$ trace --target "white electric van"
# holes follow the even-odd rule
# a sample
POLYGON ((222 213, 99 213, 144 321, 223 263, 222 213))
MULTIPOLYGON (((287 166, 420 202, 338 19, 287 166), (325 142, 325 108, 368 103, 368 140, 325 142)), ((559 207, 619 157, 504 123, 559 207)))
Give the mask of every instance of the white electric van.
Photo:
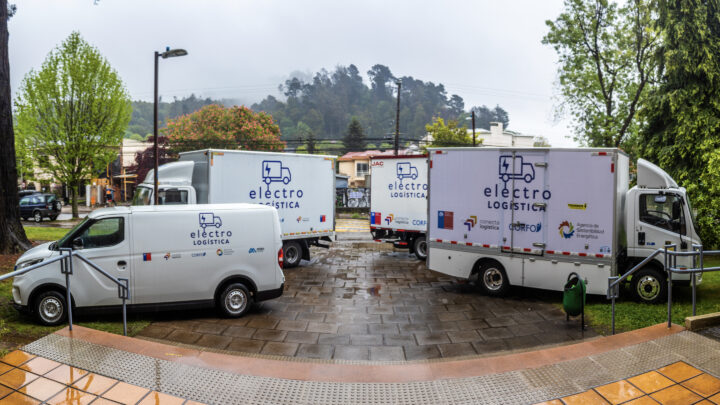
MULTIPOLYGON (((253 204, 213 204, 165 206, 122 207, 96 210, 61 239, 29 250, 18 259, 15 270, 61 255, 59 248, 72 248, 114 277, 129 279, 130 308, 143 309, 206 307, 218 306, 227 316, 238 317, 247 312, 253 302, 275 298, 282 295, 284 285, 282 240, 277 210, 271 207, 253 204)), ((32 312, 40 323, 54 325, 62 323, 67 315, 65 297, 65 280, 58 261, 14 278, 12 291, 15 307, 32 312)), ((77 258, 73 258, 73 272, 70 285, 73 307, 79 310, 101 309, 121 305, 117 285, 77 258)))

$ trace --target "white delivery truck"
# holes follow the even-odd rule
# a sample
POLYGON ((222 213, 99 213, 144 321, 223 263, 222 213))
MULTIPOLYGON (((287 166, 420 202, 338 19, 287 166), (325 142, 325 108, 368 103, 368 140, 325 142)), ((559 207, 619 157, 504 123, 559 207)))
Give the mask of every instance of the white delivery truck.
POLYGON ((392 243, 397 248, 409 248, 411 253, 415 253, 418 259, 425 260, 427 256, 426 232, 427 224, 427 193, 428 189, 427 176, 427 155, 413 155, 409 156, 372 157, 370 161, 371 180, 370 229, 375 241, 392 243))
MULTIPOLYGON (((319 155, 208 149, 181 153, 178 161, 159 166, 159 204, 172 204, 256 203, 275 207, 279 212, 284 243, 285 269, 299 265, 301 259, 310 260, 310 245, 326 247, 321 241, 331 242, 334 232, 335 202, 335 157, 319 155)), ((154 204, 154 171, 151 170, 136 190, 133 205, 154 204)))
MULTIPOLYGON (((501 295, 512 285, 561 291, 570 273, 575 272, 587 281, 587 291, 591 294, 607 294, 608 277, 622 274, 666 244, 677 244, 678 249, 685 250, 700 242, 694 223, 689 196, 665 171, 641 158, 637 163, 637 185, 629 188, 629 157, 619 149, 578 148, 573 149, 547 148, 518 149, 512 148, 439 148, 430 150, 429 189, 429 244, 428 265, 430 269, 458 277, 473 279, 486 294, 501 295)), ((635 273, 630 281, 634 295, 643 302, 658 302, 667 296, 667 285, 663 267, 663 255, 658 255, 657 259, 635 273)), ((678 277, 678 282, 689 282, 689 276, 678 277)))
MULTIPOLYGON (((282 295, 284 284, 282 268, 283 253, 279 218, 276 209, 256 204, 197 205, 144 207, 121 207, 96 210, 58 241, 40 245, 29 250, 17 260, 16 270, 54 258, 60 254, 59 248, 72 248, 114 277, 128 279, 130 296, 129 307, 139 309, 206 307, 218 306, 227 316, 238 317, 248 311, 252 302, 275 298, 282 295)), ((66 308, 65 278, 57 261, 14 278, 12 290, 14 304, 18 309, 32 312, 41 323, 52 326, 62 323, 67 315, 66 308)), ((96 310, 121 305, 117 285, 74 256, 70 287, 73 304, 79 310, 96 310)))

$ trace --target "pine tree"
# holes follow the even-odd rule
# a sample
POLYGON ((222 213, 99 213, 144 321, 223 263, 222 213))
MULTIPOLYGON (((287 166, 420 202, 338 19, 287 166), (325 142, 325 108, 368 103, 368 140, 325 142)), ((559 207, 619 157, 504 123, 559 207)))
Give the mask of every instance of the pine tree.
POLYGON ((342 139, 345 147, 345 152, 357 151, 361 151, 365 149, 366 145, 366 139, 363 128, 357 118, 353 117, 347 129, 346 136, 342 139))

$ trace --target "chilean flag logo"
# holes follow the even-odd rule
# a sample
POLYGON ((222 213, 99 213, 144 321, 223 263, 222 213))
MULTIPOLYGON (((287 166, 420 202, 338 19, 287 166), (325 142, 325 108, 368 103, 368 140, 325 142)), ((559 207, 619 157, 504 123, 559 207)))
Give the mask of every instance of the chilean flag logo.
POLYGON ((151 253, 143 253, 143 261, 151 261, 151 253))
POLYGON ((326 215, 321 215, 320 218, 320 222, 325 222, 326 220, 326 215))

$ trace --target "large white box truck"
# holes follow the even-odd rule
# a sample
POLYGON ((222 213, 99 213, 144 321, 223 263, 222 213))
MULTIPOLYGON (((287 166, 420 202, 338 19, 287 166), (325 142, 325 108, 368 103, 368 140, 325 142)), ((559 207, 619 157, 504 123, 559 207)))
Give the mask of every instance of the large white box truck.
MULTIPOLYGON (((587 291, 591 294, 607 294, 608 277, 622 274, 666 244, 677 244, 679 250, 687 250, 700 243, 687 193, 661 168, 643 159, 637 161, 637 185, 629 189, 629 156, 619 149, 577 148, 573 149, 539 148, 526 149, 504 148, 439 148, 430 150, 429 181, 428 265, 430 269, 454 276, 471 279, 488 295, 503 295, 511 285, 561 291, 569 274, 574 272, 587 281, 587 291)), ((657 302, 667 296, 667 284, 663 267, 663 255, 658 255, 657 259, 635 273, 630 280, 632 293, 642 302, 657 302)), ((689 282, 689 276, 678 277, 678 282, 689 282)), ((679 259, 678 265, 692 265, 679 259)))
POLYGON ((428 190, 427 175, 428 160, 426 155, 412 155, 408 156, 372 157, 370 161, 371 184, 370 223, 371 232, 375 241, 392 243, 395 248, 407 248, 421 260, 425 260, 427 256, 426 232, 427 224, 427 194, 428 190))
MULTIPOLYGON (((16 271, 61 255, 60 248, 72 248, 114 277, 129 279, 129 307, 137 310, 165 308, 218 307, 226 316, 237 317, 246 313, 254 301, 261 301, 282 296, 285 279, 282 270, 282 246, 279 217, 275 209, 255 204, 218 204, 148 207, 121 207, 96 210, 58 241, 42 244, 27 251, 16 261, 16 271)), ((65 278, 60 269, 60 262, 55 262, 14 278, 12 291, 14 304, 19 310, 32 312, 40 323, 54 325, 62 323, 67 316, 65 278)), ((74 256, 70 290, 74 307, 81 311, 105 310, 121 305, 117 285, 74 256)))
MULTIPOLYGON (((301 259, 310 260, 310 245, 328 247, 320 241, 331 242, 334 235, 335 198, 335 158, 331 156, 283 153, 209 149, 180 153, 179 161, 159 166, 159 204, 189 204, 252 203, 268 205, 276 208, 280 216, 286 268, 298 266, 301 259)), ((154 203, 154 171, 150 170, 144 182, 137 187, 132 205, 146 205, 154 203)))

